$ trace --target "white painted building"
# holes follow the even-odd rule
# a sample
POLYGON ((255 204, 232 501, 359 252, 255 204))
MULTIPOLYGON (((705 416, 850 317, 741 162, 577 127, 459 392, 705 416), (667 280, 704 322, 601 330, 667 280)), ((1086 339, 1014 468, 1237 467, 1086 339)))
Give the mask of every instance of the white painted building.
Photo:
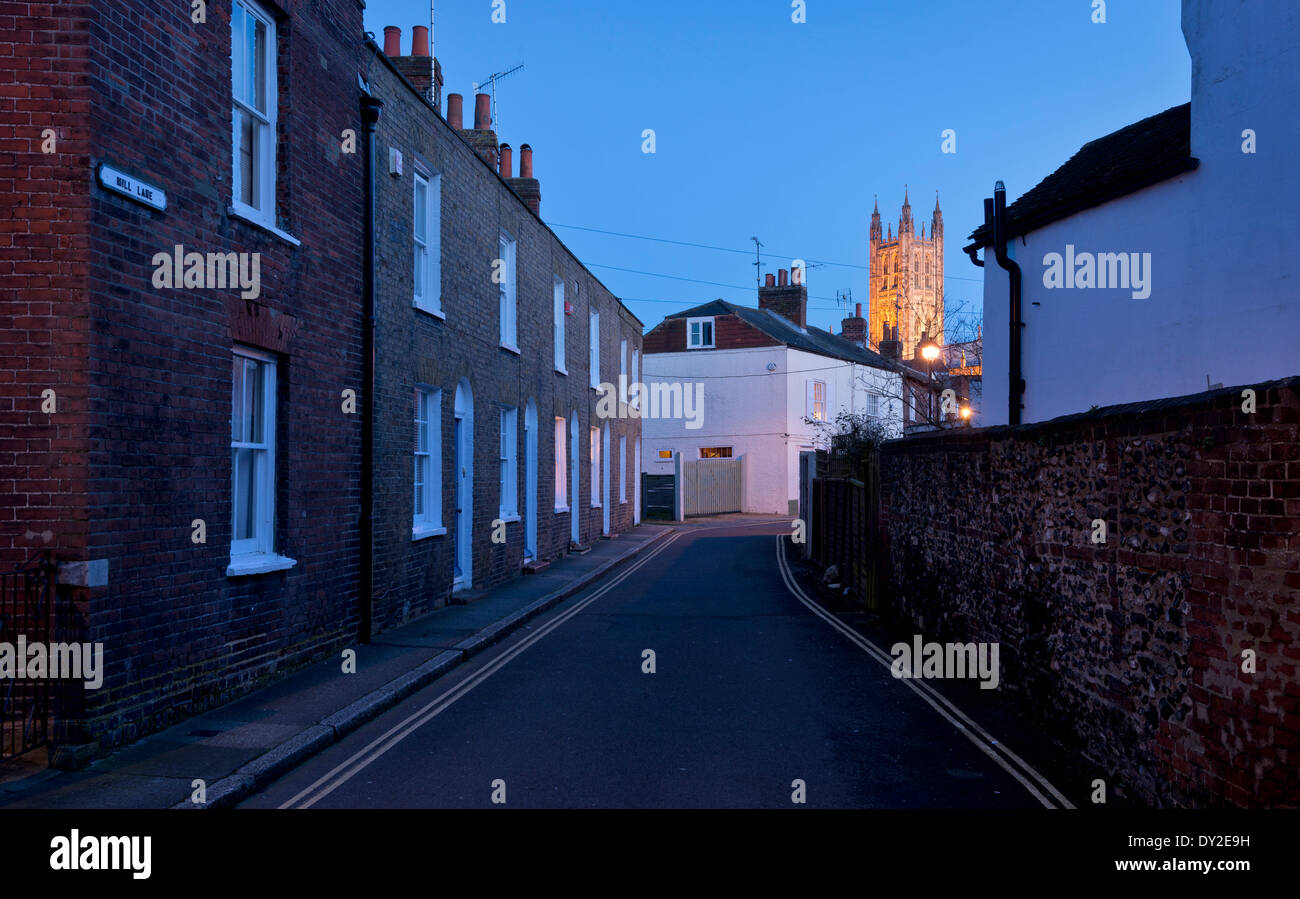
POLYGON ((647 417, 642 420, 643 447, 641 469, 644 474, 674 474, 676 453, 684 462, 705 458, 743 458, 742 512, 789 514, 797 508, 799 452, 824 447, 826 433, 804 419, 834 421, 839 411, 863 412, 887 422, 893 435, 902 435, 901 378, 893 366, 876 353, 806 323, 806 287, 783 282, 760 289, 760 308, 744 307, 719 300, 668 317, 644 337, 643 379, 648 385, 681 383, 686 393, 702 383, 703 405, 695 418, 647 417))
MULTIPOLYGON (((1022 268, 1022 421, 1039 421, 1100 406, 1205 391, 1207 384, 1240 385, 1300 374, 1300 279, 1296 271, 1300 232, 1300 178, 1293 158, 1300 134, 1300 3, 1182 0, 1182 28, 1193 63, 1191 101, 1085 145, 1071 160, 1007 208, 1007 256, 1022 268)), ((997 264, 988 223, 975 231, 968 252, 984 249, 984 400, 980 424, 1006 424, 1012 411, 1009 273, 997 264)))

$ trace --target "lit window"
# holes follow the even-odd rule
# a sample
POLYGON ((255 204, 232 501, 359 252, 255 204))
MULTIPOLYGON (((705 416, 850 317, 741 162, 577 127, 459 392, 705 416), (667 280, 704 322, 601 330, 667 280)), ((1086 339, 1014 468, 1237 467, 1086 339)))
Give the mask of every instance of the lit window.
POLYGON ((231 559, 233 568, 239 557, 273 554, 275 470, 276 364, 271 356, 249 350, 237 349, 233 354, 231 437, 232 465, 232 530, 231 559))
POLYGON ((499 297, 500 343, 502 347, 518 352, 516 321, 516 242, 510 234, 503 230, 499 233, 499 297))
POLYGON ((816 421, 827 421, 827 390, 825 381, 809 380, 808 385, 808 410, 807 417, 816 421))
POLYGON ((413 485, 414 489, 413 512, 413 537, 430 536, 435 533, 443 533, 441 515, 441 390, 418 388, 414 392, 415 412, 414 417, 415 437, 413 485))
POLYGON ((720 447, 701 447, 699 450, 699 458, 704 459, 715 459, 732 458, 732 447, 728 446, 720 447))
POLYGON ((688 348, 714 348, 714 318, 689 318, 687 322, 688 348))
POLYGON ((501 409, 500 422, 500 516, 503 519, 518 518, 517 439, 517 409, 512 406, 501 409))
POLYGON ((249 0, 234 0, 231 19, 232 31, 233 153, 232 204, 242 215, 275 228, 276 143, 277 137, 276 31, 274 21, 266 11, 249 0))
POLYGON ((555 446, 555 472, 554 476, 555 490, 555 512, 569 511, 567 473, 565 455, 566 444, 565 421, 564 417, 554 417, 555 446))
POLYGON ((671 461, 673 458, 673 451, 670 449, 661 449, 657 451, 657 458, 661 461, 671 461))
POLYGON ((440 303, 440 176, 427 177, 417 170, 414 179, 413 223, 414 268, 413 279, 413 302, 416 307, 437 314, 441 312, 440 303))

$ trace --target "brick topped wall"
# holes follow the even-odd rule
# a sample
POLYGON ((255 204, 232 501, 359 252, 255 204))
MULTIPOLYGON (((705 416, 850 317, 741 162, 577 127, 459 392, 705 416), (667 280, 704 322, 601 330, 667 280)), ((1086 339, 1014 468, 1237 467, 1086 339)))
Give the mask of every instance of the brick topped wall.
POLYGON ((887 443, 882 452, 881 511, 890 568, 893 613, 928 639, 1001 643, 1002 688, 1015 693, 1030 715, 1097 766, 1096 775, 1143 802, 1166 806, 1295 806, 1300 803, 1300 397, 1300 377, 1256 386, 1257 411, 1243 412, 1242 388, 1102 410, 1031 426, 942 432, 887 443), (1106 543, 1093 543, 1094 518, 1106 521, 1106 543), (1243 649, 1254 650, 1256 673, 1243 673, 1243 649))

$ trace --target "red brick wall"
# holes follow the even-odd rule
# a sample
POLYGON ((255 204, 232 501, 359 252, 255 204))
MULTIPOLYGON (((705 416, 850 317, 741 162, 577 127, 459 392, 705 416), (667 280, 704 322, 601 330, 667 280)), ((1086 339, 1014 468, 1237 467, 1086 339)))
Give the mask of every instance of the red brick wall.
POLYGON ((1300 428, 1300 378, 1256 386, 1257 412, 1242 412, 1242 388, 1104 410, 1024 427, 938 432, 889 443, 882 450, 881 512, 890 563, 892 611, 928 639, 1001 643, 1002 688, 1015 694, 1030 715, 1097 766, 1095 775, 1140 801, 1169 806, 1300 806, 1300 428), (1107 522, 1107 543, 1092 543, 1093 519, 1107 522), (1256 673, 1241 671, 1245 649, 1256 652, 1256 673))
MULTIPOLYGON (((714 316, 714 340, 716 349, 735 349, 778 345, 778 341, 734 315, 714 316)), ((686 350, 686 317, 666 319, 645 335, 645 353, 681 352, 686 350)))
POLYGON ((307 663, 355 639, 357 624, 360 419, 341 410, 341 391, 361 388, 360 285, 361 156, 340 154, 341 131, 359 128, 357 79, 362 6, 355 0, 281 4, 289 15, 279 21, 277 196, 280 227, 302 241, 299 247, 229 214, 231 171, 230 3, 208 2, 206 23, 192 23, 190 5, 120 0, 92 4, 88 22, 90 108, 72 127, 89 138, 83 172, 104 161, 165 189, 167 211, 156 212, 92 185, 89 189, 90 233, 82 306, 89 350, 74 366, 89 383, 89 414, 80 438, 89 445, 87 486, 79 501, 90 532, 82 557, 109 560, 109 585, 90 590, 85 638, 105 645, 105 686, 86 696, 85 738, 107 748, 229 699, 275 673, 307 663), (237 340, 276 354, 278 365, 275 549, 298 563, 287 571, 238 578, 227 577, 231 534, 231 349, 237 340), (154 288, 152 256, 179 243, 188 251, 261 253, 261 295, 241 300, 238 290, 154 288), (191 521, 206 521, 207 543, 191 542, 191 521))
POLYGON ((87 75, 89 3, 0 2, 0 511, 0 566, 9 567, 45 548, 71 558, 84 558, 87 541, 86 509, 87 381, 90 320, 86 291, 89 271, 89 130, 85 119, 90 97, 87 75), (54 390, 55 413, 42 412, 44 390, 54 390), (46 128, 54 131, 53 153, 42 152, 46 128))

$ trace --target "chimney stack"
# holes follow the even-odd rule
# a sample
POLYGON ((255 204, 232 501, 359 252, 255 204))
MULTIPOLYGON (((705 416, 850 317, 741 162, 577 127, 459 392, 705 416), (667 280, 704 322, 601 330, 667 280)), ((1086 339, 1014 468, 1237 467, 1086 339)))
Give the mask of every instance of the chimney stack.
POLYGON ((896 361, 901 361, 901 343, 898 339, 896 326, 892 327, 886 322, 883 327, 883 336, 878 348, 881 355, 886 358, 896 361))
POLYGON ((460 134, 470 145, 494 170, 498 170, 498 142, 495 134, 491 129, 491 97, 487 94, 480 93, 475 95, 474 128, 470 130, 460 128, 460 134))
POLYGON ((800 328, 806 327, 807 289, 805 284, 790 284, 787 270, 779 268, 774 285, 772 274, 766 274, 766 284, 758 289, 758 304, 760 309, 766 309, 780 315, 800 328))
POLYGON ((441 92, 443 80, 439 63, 430 55, 429 26, 417 25, 412 28, 412 46, 410 55, 404 57, 401 52, 401 28, 396 26, 384 26, 384 53, 398 70, 424 98, 437 108, 441 108, 441 92))
POLYGON ((841 336, 860 346, 865 346, 867 339, 867 323, 861 313, 861 303, 857 303, 854 316, 842 319, 842 325, 841 336))
POLYGON ((519 177, 511 178, 503 172, 503 177, 507 177, 507 183, 516 194, 531 210, 535 214, 540 215, 540 186, 538 181, 533 175, 533 152, 530 144, 522 144, 520 148, 520 160, 519 177))

